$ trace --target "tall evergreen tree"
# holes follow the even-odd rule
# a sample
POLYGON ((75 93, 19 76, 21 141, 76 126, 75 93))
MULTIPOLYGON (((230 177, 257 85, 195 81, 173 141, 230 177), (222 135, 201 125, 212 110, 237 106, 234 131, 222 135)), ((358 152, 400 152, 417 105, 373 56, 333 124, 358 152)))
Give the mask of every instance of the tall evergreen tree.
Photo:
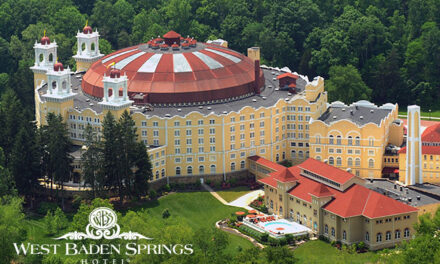
POLYGON ((102 166, 103 158, 102 151, 98 137, 97 133, 93 129, 91 125, 87 124, 84 135, 86 140, 84 147, 85 147, 85 151, 82 154, 81 160, 82 160, 83 175, 85 183, 90 185, 92 189, 93 196, 95 199, 97 192, 101 191, 104 184, 102 176, 102 166))
POLYGON ((118 166, 119 162, 118 135, 118 126, 116 121, 113 115, 109 111, 105 117, 103 123, 103 159, 104 157, 103 166, 103 172, 105 176, 105 185, 109 190, 115 189, 119 192, 122 187, 122 183, 120 180, 118 166))
POLYGON ((13 178, 12 175, 8 169, 5 164, 5 156, 1 147, 0 148, 0 197, 7 195, 14 195, 16 194, 15 183, 13 178))
POLYGON ((130 196, 132 195, 131 190, 133 190, 134 179, 134 175, 133 170, 135 170, 134 153, 135 148, 136 150, 137 139, 136 128, 135 123, 130 115, 127 111, 124 111, 119 121, 119 147, 120 157, 119 162, 120 166, 118 166, 120 171, 121 179, 124 184, 122 189, 123 193, 130 196))
POLYGON ((139 198, 141 196, 146 194, 148 190, 149 186, 148 181, 152 176, 152 166, 149 157, 146 146, 143 142, 137 142, 133 153, 134 157, 134 164, 135 168, 134 181, 132 192, 135 196, 139 198))

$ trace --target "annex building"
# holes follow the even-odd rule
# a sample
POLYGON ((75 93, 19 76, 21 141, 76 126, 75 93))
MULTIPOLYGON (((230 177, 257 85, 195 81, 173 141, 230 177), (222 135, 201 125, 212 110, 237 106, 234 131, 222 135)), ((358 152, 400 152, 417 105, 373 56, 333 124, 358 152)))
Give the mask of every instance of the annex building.
POLYGON ((413 226, 417 221, 417 215, 418 209, 377 192, 364 186, 364 180, 348 172, 314 159, 310 158, 298 165, 287 168, 258 156, 248 157, 250 172, 254 174, 264 186, 265 200, 268 211, 311 228, 316 235, 322 235, 332 241, 339 241, 348 245, 355 243, 363 242, 372 250, 395 246, 395 245, 411 238, 414 232, 413 226))

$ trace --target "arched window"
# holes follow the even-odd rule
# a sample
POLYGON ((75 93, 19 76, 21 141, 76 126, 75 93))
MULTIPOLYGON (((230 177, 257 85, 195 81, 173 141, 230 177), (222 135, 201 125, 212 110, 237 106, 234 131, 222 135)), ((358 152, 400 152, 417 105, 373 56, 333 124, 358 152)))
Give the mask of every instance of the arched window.
POLYGON ((376 238, 376 242, 381 242, 382 240, 382 234, 381 233, 377 233, 376 238))
POLYGON ((280 161, 279 160, 279 154, 276 154, 276 162, 280 161))
POLYGON ((279 210, 279 214, 282 215, 283 211, 283 209, 280 205, 279 210))
POLYGON ((91 50, 94 51, 95 51, 95 43, 91 43, 91 50))
POLYGON ((162 169, 161 172, 161 178, 165 177, 165 169, 162 169))
POLYGON ((324 228, 324 233, 327 234, 328 234, 328 225, 326 224, 324 228))
POLYGON ((306 151, 305 153, 305 157, 308 158, 309 158, 309 151, 306 151))
POLYGON ((296 158, 296 152, 297 151, 293 150, 291 152, 291 158, 296 158))
POLYGON ((350 147, 353 143, 353 139, 352 136, 348 136, 348 144, 350 147))
POLYGON ((359 167, 361 162, 360 158, 356 158, 355 161, 355 166, 358 167, 359 167))
POLYGON ((84 43, 82 43, 81 48, 82 51, 85 51, 86 47, 86 44, 84 43))
POLYGON ((395 230, 395 239, 400 239, 401 235, 401 234, 400 230, 396 229, 398 230, 395 230))
POLYGON ((356 146, 360 146, 360 138, 361 137, 357 136, 355 138, 355 144, 356 146))
POLYGON ((346 232, 347 231, 343 230, 342 239, 345 240, 346 240, 346 232))
POLYGON ((58 82, 54 81, 52 83, 52 89, 56 89, 57 87, 57 83, 58 82))
POLYGON ((285 152, 283 152, 282 155, 282 160, 285 160, 286 159, 285 155, 286 156, 285 152))
POLYGON ((273 200, 271 200, 270 203, 270 208, 273 209, 273 200))
POLYGON ((41 54, 39 56, 39 61, 42 62, 43 62, 44 58, 44 56, 45 55, 41 54))
POLYGON ((187 174, 190 175, 193 173, 193 169, 192 166, 188 166, 187 169, 187 174))
POLYGON ((240 169, 245 169, 245 162, 243 159, 240 163, 240 169))
POLYGON ((334 165, 334 158, 333 157, 329 157, 329 163, 330 165, 334 165))
POLYGON ((211 165, 210 168, 210 172, 211 174, 215 174, 216 172, 216 166, 215 165, 211 165))
POLYGON ((315 139, 315 143, 320 144, 320 143, 321 139, 320 141, 321 138, 318 134, 315 139))
POLYGON ((334 144, 334 137, 335 136, 331 135, 329 137, 329 144, 334 144))
POLYGON ((349 167, 353 166, 353 160, 350 156, 347 160, 347 166, 349 167))
POLYGON ((180 167, 176 167, 176 175, 179 176, 181 175, 181 168, 180 167))
POLYGON ((67 90, 67 82, 65 81, 63 81, 61 85, 61 88, 63 91, 67 90))
POLYGON ((369 146, 374 146, 374 138, 369 138, 369 146))
POLYGON ((313 225, 314 230, 317 230, 318 228, 317 222, 315 221, 313 225))
POLYGON ((321 156, 316 156, 315 159, 319 161, 321 161, 321 156))
POLYGON ((369 232, 366 232, 365 236, 365 240, 368 241, 370 240, 369 236, 369 232))
POLYGON ((334 238, 335 234, 335 229, 333 226, 331 229, 331 234, 334 238))
POLYGON ((342 158, 341 157, 337 157, 336 161, 336 165, 338 166, 342 166, 342 158))
POLYGON ((369 159, 368 164, 369 162, 369 168, 374 168, 374 159, 369 159))
POLYGON ((301 213, 297 212, 297 222, 300 223, 300 214, 301 213))
POLYGON ((159 179, 159 171, 156 171, 155 174, 155 178, 158 179, 159 179))
POLYGON ((205 166, 201 165, 199 167, 199 174, 204 174, 204 167, 205 166))
POLYGON ((232 162, 231 165, 231 171, 235 171, 236 168, 235 163, 236 162, 232 162))
POLYGON ((53 55, 51 52, 49 55, 49 62, 53 62, 53 55))
POLYGON ((337 138, 337 145, 341 145, 342 143, 342 139, 340 135, 338 135, 337 138))
POLYGON ((386 234, 386 238, 384 239, 388 240, 391 240, 391 231, 387 231, 386 234))
POLYGON ((407 238, 410 236, 410 232, 409 228, 405 228, 404 233, 404 237, 407 238))
POLYGON ((290 218, 293 219, 294 219, 294 213, 293 209, 290 209, 290 218))
POLYGON ((298 156, 299 158, 303 158, 304 156, 303 151, 299 150, 301 151, 298 151, 298 156))

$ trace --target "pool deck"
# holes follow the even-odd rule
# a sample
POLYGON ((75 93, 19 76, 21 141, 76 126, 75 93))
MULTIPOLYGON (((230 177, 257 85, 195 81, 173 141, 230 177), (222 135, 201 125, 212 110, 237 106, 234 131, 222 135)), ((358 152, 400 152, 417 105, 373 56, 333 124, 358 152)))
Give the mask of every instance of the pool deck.
POLYGON ((258 224, 251 223, 251 222, 247 220, 243 220, 243 224, 258 231, 262 233, 266 233, 275 238, 280 238, 286 236, 284 235, 290 234, 294 236, 300 236, 309 234, 312 230, 302 225, 295 222, 284 219, 277 219, 277 220, 264 223, 259 222, 258 224), (277 225, 275 224, 279 223, 282 225, 291 225, 294 229, 298 229, 297 230, 296 232, 288 232, 284 231, 284 233, 280 233, 282 232, 277 233, 265 227, 265 225, 270 224, 277 225))

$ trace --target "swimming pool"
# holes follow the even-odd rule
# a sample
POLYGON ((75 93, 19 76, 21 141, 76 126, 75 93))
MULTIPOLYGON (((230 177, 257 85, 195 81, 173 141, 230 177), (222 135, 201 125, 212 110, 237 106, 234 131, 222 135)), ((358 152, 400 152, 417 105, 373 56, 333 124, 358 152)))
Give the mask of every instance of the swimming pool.
POLYGON ((272 236, 279 237, 277 236, 282 236, 286 234, 291 234, 297 236, 304 235, 311 231, 309 228, 300 224, 295 222, 283 219, 279 219, 274 221, 268 222, 260 222, 257 224, 252 224, 250 223, 247 225, 261 232, 265 232, 272 236))

